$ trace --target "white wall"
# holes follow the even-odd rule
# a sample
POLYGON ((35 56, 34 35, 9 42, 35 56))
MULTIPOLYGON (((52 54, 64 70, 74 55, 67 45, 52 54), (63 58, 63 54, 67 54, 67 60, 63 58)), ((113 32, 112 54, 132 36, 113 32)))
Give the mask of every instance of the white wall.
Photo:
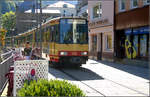
POLYGON ((90 22, 94 21, 93 18, 93 7, 99 3, 101 2, 102 4, 102 18, 101 19, 97 19, 99 20, 108 19, 109 23, 112 24, 113 24, 114 10, 114 0, 105 0, 107 1, 103 0, 98 1, 94 0, 96 1, 88 1, 88 13, 89 21, 92 21, 90 22))

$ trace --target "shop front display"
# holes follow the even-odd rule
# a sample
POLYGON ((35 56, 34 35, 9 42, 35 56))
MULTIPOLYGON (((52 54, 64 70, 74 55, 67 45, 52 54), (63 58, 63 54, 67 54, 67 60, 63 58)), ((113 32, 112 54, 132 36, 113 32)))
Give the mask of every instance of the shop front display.
POLYGON ((147 53, 147 35, 141 35, 140 38, 140 45, 141 43, 140 50, 140 55, 141 57, 145 57, 147 53))
POLYGON ((148 44, 149 38, 148 39, 149 33, 149 28, 148 26, 146 27, 142 27, 138 28, 130 29, 125 30, 126 39, 125 42, 125 47, 126 57, 130 59, 135 59, 144 58, 148 56, 148 52, 149 46, 148 44))

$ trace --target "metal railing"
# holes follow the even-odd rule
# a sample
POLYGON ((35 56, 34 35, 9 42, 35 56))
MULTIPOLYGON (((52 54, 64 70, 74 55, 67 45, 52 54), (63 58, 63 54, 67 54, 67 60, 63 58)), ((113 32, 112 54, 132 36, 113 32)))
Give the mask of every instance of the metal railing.
POLYGON ((13 65, 14 64, 13 59, 12 51, 9 51, 9 52, 2 54, 1 53, 1 57, 3 57, 3 60, 0 64, 0 95, 1 95, 7 83, 7 78, 5 77, 5 73, 6 75, 9 71, 9 67, 13 65))
POLYGON ((9 51, 8 51, 3 54, 1 54, 2 61, 3 60, 4 60, 8 58, 8 57, 12 55, 12 50, 11 50, 9 51))

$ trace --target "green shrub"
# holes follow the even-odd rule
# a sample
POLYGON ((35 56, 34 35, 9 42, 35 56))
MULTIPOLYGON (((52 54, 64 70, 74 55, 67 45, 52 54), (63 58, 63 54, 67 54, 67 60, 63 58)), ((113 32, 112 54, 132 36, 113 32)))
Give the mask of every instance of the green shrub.
POLYGON ((29 82, 25 82, 24 86, 19 91, 18 89, 17 95, 20 96, 85 96, 85 95, 77 86, 67 82, 68 81, 52 80, 49 81, 45 80, 39 80, 36 82, 37 81, 32 81, 28 83, 29 82))

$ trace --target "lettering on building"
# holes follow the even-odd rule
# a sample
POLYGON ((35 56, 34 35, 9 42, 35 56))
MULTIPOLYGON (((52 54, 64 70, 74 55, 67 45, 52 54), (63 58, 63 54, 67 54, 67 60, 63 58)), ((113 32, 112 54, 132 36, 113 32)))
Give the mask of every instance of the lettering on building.
POLYGON ((105 19, 103 20, 92 22, 89 23, 89 28, 93 28, 105 25, 109 23, 108 20, 109 19, 105 19))

